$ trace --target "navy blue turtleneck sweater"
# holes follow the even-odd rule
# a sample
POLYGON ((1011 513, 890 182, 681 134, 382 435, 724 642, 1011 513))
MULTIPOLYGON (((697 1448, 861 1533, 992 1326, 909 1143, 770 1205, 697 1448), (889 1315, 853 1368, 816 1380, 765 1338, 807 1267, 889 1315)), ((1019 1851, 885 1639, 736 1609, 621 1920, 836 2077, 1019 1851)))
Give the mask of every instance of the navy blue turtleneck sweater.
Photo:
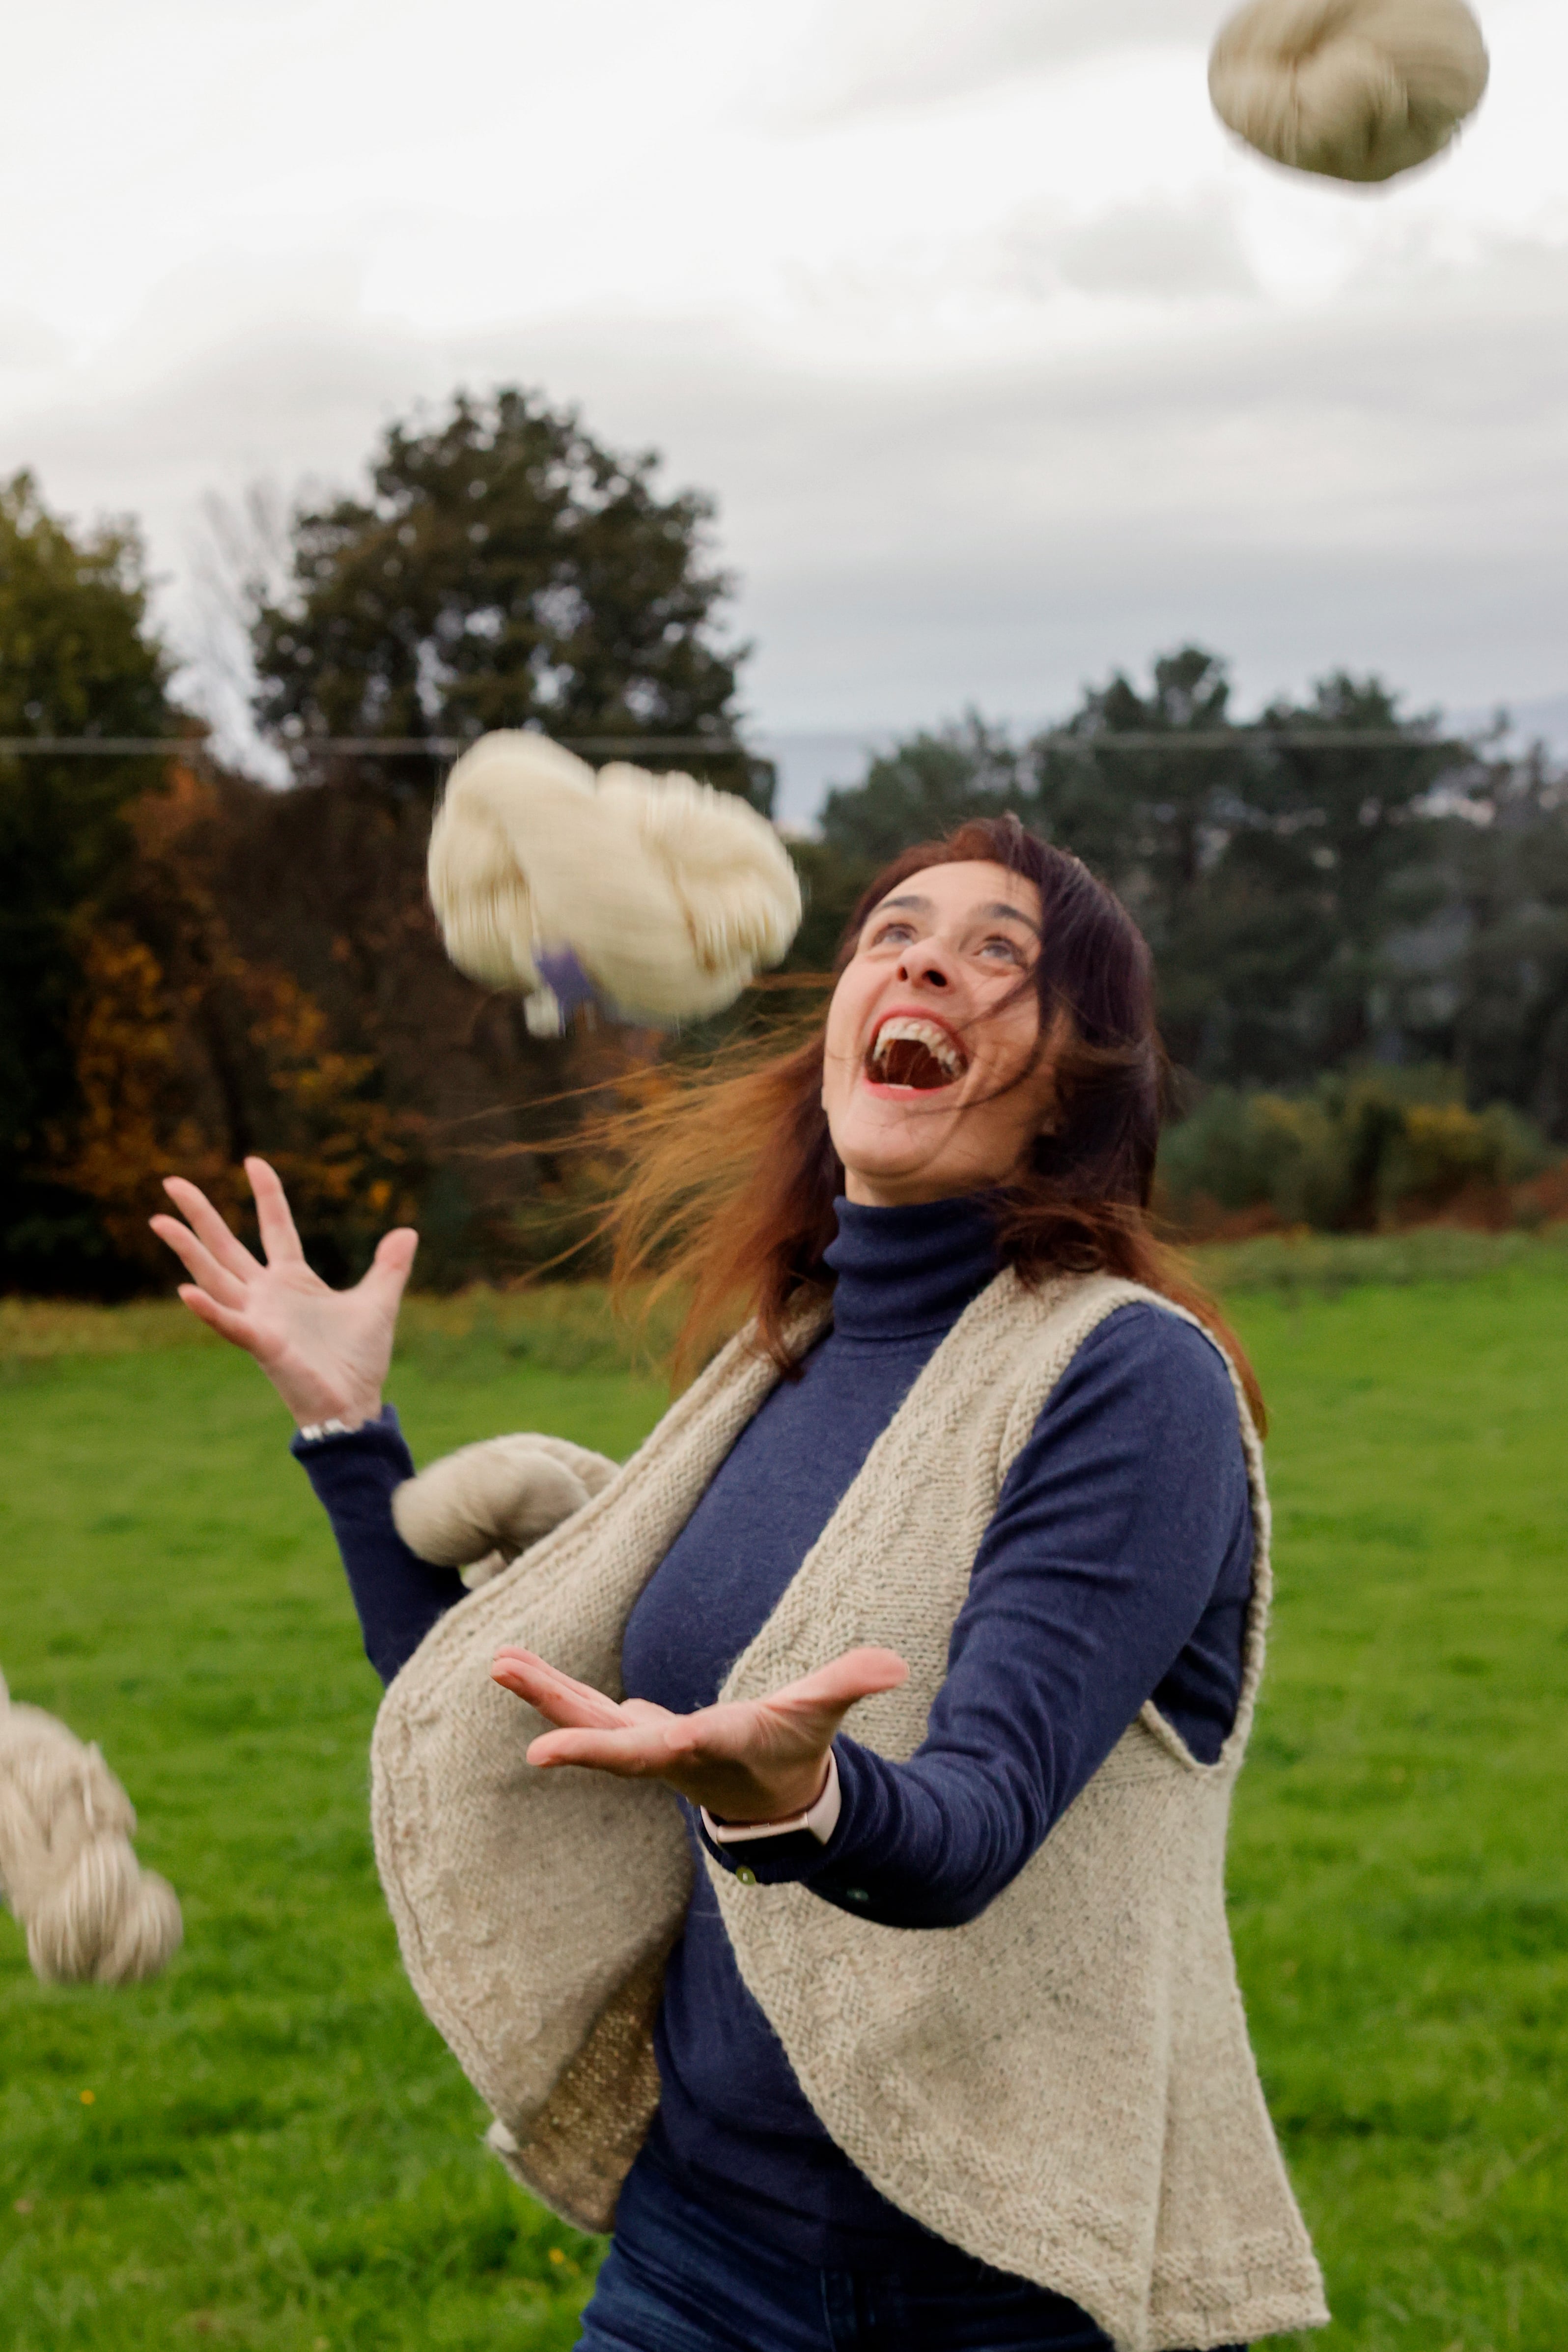
MULTIPOLYGON (((1252 1548, 1245 1467, 1229 1379, 1218 1352, 1189 1325, 1152 1307, 1130 1306, 1107 1319, 1078 1352, 1011 1470, 981 1547, 925 1740, 906 1765, 892 1765, 844 1734, 835 1742, 843 1805, 826 1847, 806 1834, 716 1850, 725 1865, 805 1882, 821 1898, 893 1927, 935 1930, 976 1916, 1019 1872, 1150 1697, 1204 1760, 1217 1756, 1237 1706, 1252 1548)), ((938 1342, 996 1271, 989 1218, 975 1202, 876 1211, 840 1202, 832 1328, 746 1427, 631 1614, 622 1648, 625 1691, 682 1712, 712 1703, 731 1664, 758 1632, 938 1342)), ((807 2261, 833 2268, 941 2254, 936 2242, 879 2195, 829 2138, 796 2083, 782 2047, 741 1979, 710 1887, 700 1867, 684 1935, 671 1957, 656 2036, 663 2095, 647 2156, 702 2200, 807 2261)), ((389 1679, 462 1585, 409 1554, 391 1522, 391 1491, 413 1468, 391 1411, 378 1425, 298 1448, 337 1530, 374 1664, 389 1679)))

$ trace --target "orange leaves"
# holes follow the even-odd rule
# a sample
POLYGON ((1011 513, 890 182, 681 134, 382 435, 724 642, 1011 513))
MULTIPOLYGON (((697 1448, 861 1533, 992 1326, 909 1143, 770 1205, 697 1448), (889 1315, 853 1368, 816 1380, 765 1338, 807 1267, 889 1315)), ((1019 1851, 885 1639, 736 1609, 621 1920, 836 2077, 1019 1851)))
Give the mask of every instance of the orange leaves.
POLYGON ((161 1252, 145 1227, 166 1172, 188 1174, 231 1215, 247 1207, 239 1161, 256 1150, 278 1166, 304 1225, 329 1223, 350 1257, 389 1224, 413 1216, 410 1159, 417 1158, 423 1121, 376 1098, 374 1057, 345 1052, 332 1043, 324 1011, 293 977, 241 957, 210 910, 202 910, 197 937, 180 937, 173 980, 146 942, 122 924, 100 924, 82 942, 83 993, 74 1034, 80 1114, 57 1164, 59 1177, 97 1202, 109 1238, 124 1255, 162 1269, 161 1252))
POLYGON ((156 1245, 144 1230, 161 1176, 176 1165, 220 1194, 235 1192, 214 1142, 186 1108, 177 1013, 157 959, 144 943, 120 926, 103 926, 88 937, 82 953, 84 992, 76 1024, 75 1060, 81 1107, 71 1148, 59 1151, 58 1177, 97 1202, 109 1238, 122 1254, 153 1263, 156 1245))

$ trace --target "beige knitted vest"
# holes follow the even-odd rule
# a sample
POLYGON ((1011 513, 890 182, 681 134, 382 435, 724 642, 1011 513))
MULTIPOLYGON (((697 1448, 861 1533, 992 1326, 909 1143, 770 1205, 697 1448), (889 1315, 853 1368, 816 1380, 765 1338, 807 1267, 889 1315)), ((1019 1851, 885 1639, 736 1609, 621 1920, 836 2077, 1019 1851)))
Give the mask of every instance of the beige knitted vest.
MULTIPOLYGON (((1276 2148, 1248 2041, 1223 1906, 1226 1824, 1262 1664, 1270 1574, 1260 1450, 1238 1391, 1256 1516, 1255 1585, 1238 1721, 1217 1763, 1201 1766, 1150 1705, 1031 1860, 977 1921, 941 1932, 900 1931, 852 1916, 797 1886, 749 1887, 712 1870, 742 1975, 781 2039, 804 2092, 832 2137, 880 2191, 945 2239, 1079 2302, 1125 2352, 1226 2344, 1323 2323, 1321 2277, 1276 2148)), ((520 2181, 580 2226, 604 2229, 658 2098, 651 2038, 664 1960, 685 1915, 692 1864, 676 1801, 662 1788, 585 1771, 534 1772, 523 1759, 540 1718, 487 1679, 494 1648, 518 1643, 617 1696, 622 1630, 634 1601, 778 1374, 739 1339, 724 1350, 602 1494, 436 1625, 385 1696, 372 1746, 376 1853, 409 1973, 423 2002, 497 2120, 492 2141, 520 2181)), ((1151 1295, 1104 1276, 1061 1279, 1032 1294, 1009 1271, 975 1300, 934 1354, 726 1687, 726 1696, 758 1696, 862 1643, 896 1647, 913 1669, 907 1685, 855 1708, 853 1736, 896 1760, 916 1748, 946 1668, 949 1636, 1003 1480, 1054 1384, 1087 1334, 1118 1306, 1151 1295)))

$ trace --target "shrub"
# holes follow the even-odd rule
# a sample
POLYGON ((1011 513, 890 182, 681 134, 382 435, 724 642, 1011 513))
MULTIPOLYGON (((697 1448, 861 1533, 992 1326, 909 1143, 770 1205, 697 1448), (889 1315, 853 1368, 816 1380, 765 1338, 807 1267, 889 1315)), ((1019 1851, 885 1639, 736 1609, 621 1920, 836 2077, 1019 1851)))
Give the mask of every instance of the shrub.
POLYGON ((1327 1075, 1305 1096, 1251 1094, 1218 1087, 1166 1136, 1159 1164, 1158 1205, 1166 1219, 1193 1237, 1303 1226, 1332 1232, 1384 1230, 1444 1214, 1480 1224, 1504 1224, 1530 1213, 1511 1190, 1542 1172, 1553 1156, 1537 1130, 1517 1112, 1500 1103, 1475 1112, 1461 1100, 1457 1075, 1444 1070, 1374 1067, 1327 1075))

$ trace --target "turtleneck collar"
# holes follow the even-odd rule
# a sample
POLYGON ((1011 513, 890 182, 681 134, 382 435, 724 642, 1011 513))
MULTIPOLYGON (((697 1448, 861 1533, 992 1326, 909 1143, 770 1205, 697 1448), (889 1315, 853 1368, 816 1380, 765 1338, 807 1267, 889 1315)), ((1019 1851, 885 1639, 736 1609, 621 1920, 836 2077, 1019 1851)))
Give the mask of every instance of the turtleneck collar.
POLYGON ((838 1235, 824 1255, 835 1276, 832 1309, 834 1333, 855 1339, 899 1339, 946 1328, 996 1274, 998 1263, 992 1215, 982 1196, 967 1196, 912 1206, 875 1208, 837 1200, 838 1235))

